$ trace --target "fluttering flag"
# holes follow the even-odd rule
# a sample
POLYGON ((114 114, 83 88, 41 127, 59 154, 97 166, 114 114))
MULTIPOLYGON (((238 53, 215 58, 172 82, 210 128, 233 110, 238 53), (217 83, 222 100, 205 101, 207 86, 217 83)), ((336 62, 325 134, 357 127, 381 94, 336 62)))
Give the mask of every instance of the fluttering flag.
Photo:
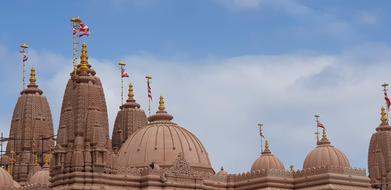
POLYGON ((258 124, 259 128, 260 135, 263 139, 264 137, 263 128, 263 124, 258 124))
POLYGON ((79 37, 85 36, 89 36, 90 34, 90 32, 89 27, 80 20, 80 26, 78 27, 75 25, 73 28, 73 35, 76 35, 79 31, 79 37))
POLYGON ((384 92, 386 104, 387 106, 387 111, 390 111, 391 102, 389 98, 386 89, 384 92))
POLYGON ((325 126, 319 121, 317 121, 317 127, 325 129, 325 126))
POLYGON ((153 102, 151 101, 153 101, 151 87, 151 80, 150 82, 151 78, 152 77, 147 76, 146 79, 147 77, 147 83, 148 97, 149 101, 153 102))
POLYGON ((125 68, 121 67, 121 76, 122 78, 129 77, 129 75, 126 71, 125 68))
POLYGON ((89 36, 90 34, 89 28, 86 24, 82 23, 80 23, 79 36, 80 37, 85 36, 89 36))
POLYGON ((24 65, 28 60, 28 57, 26 52, 25 49, 23 49, 19 52, 22 54, 22 59, 24 65))

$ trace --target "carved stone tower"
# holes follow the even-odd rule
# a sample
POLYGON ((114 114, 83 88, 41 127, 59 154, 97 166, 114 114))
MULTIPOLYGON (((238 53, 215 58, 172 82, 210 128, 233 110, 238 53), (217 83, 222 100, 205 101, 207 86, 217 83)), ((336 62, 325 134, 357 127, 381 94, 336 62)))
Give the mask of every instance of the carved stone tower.
MULTIPOLYGON (((113 154, 108 132, 108 119, 106 103, 102 85, 100 80, 95 74, 95 72, 88 63, 87 49, 87 45, 83 43, 80 63, 77 67, 76 71, 72 72, 65 91, 61 112, 57 143, 52 157, 50 174, 52 177, 51 181, 54 187, 66 183, 64 181, 68 180, 72 181, 76 177, 78 172, 107 173, 112 173, 112 164, 113 154), (64 180, 64 175, 68 176, 64 180)), ((73 187, 67 187, 69 190, 73 187)), ((72 183, 68 183, 70 186, 72 183)))
POLYGON ((118 150, 128 137, 134 133, 138 129, 142 127, 147 125, 147 118, 144 111, 140 109, 140 105, 135 101, 134 97, 133 88, 132 84, 129 84, 128 98, 125 104, 120 107, 120 111, 118 111, 114 126, 112 137, 113 150, 118 150))
POLYGON ((376 132, 372 136, 370 142, 368 154, 368 164, 369 176, 371 180, 371 184, 373 188, 379 188, 385 190, 391 190, 391 182, 391 128, 388 122, 388 115, 386 112, 384 107, 382 107, 381 112, 381 124, 376 128, 376 132))
POLYGON ((15 107, 11 123, 11 127, 9 137, 10 139, 7 145, 6 153, 8 157, 12 158, 12 163, 6 167, 16 181, 23 185, 28 180, 28 176, 33 174, 34 168, 39 161, 42 165, 45 156, 50 150, 53 145, 53 128, 51 112, 48 102, 45 96, 42 96, 43 91, 39 89, 36 83, 36 78, 35 69, 32 67, 28 87, 22 91, 15 107))

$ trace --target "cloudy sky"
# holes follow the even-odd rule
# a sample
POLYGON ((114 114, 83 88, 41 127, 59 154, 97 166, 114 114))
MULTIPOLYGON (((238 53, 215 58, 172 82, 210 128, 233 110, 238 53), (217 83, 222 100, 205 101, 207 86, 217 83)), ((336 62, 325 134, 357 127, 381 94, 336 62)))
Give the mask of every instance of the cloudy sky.
MULTIPOLYGON (((284 163, 287 169, 291 164, 300 169, 306 156, 315 146, 315 127, 314 114, 320 113, 322 122, 327 126, 329 138, 333 144, 347 154, 353 167, 367 168, 367 148, 370 137, 379 123, 379 111, 384 102, 381 84, 390 80, 391 64, 391 32, 387 20, 391 20, 390 1, 359 1, 321 0, 315 1, 297 0, 201 0, 197 1, 163 0, 58 1, 5 1, 0 3, 0 83, 2 90, 0 97, 0 128, 7 136, 13 110, 21 88, 21 59, 17 47, 22 43, 30 44, 28 69, 33 65, 37 68, 38 83, 50 102, 56 131, 58 126, 60 108, 66 81, 72 65, 72 31, 69 19, 79 15, 91 28, 91 36, 81 40, 88 43, 90 62, 102 79, 109 110, 110 131, 120 102, 120 80, 117 66, 118 60, 125 60, 130 79, 134 83, 136 99, 146 110, 147 106, 145 75, 153 75, 153 93, 156 100, 160 94, 166 97, 167 109, 174 117, 174 121, 197 135, 207 149, 214 168, 222 166, 231 173, 248 171, 260 152, 260 142, 256 124, 260 122, 265 124, 264 132, 271 145, 271 149, 284 163)), ((158 106, 154 102, 153 111, 158 106)))

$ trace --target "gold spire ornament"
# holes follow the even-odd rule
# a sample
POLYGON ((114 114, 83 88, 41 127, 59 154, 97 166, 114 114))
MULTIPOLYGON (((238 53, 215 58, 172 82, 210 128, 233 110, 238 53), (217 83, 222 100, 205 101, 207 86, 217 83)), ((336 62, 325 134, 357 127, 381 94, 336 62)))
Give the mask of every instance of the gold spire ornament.
POLYGON ((325 128, 322 128, 322 138, 318 144, 330 144, 330 143, 327 137, 327 133, 325 128))
POLYGON ((45 154, 44 161, 44 167, 49 167, 50 165, 50 154, 45 154))
POLYGON ((36 71, 34 67, 31 68, 30 79, 29 80, 30 84, 28 85, 35 86, 36 84, 36 71))
POLYGON ((80 60, 81 58, 80 65, 80 70, 81 72, 85 72, 88 73, 89 69, 88 62, 87 47, 88 46, 84 43, 83 42, 81 53, 80 60))
POLYGON ((388 114, 386 113, 386 109, 383 107, 381 107, 381 124, 384 125, 388 125, 389 124, 388 121, 388 114))
POLYGON ((270 149, 269 145, 268 140, 265 140, 265 148, 263 152, 264 153, 270 153, 271 152, 270 149))
POLYGON ((159 109, 158 107, 159 111, 160 112, 164 112, 165 110, 165 106, 164 97, 162 96, 160 96, 159 105, 159 109))
POLYGON ((129 84, 128 95, 128 100, 132 100, 134 97, 133 87, 132 83, 129 84))
POLYGON ((35 165, 39 165, 39 160, 38 153, 35 153, 35 159, 34 163, 35 165))

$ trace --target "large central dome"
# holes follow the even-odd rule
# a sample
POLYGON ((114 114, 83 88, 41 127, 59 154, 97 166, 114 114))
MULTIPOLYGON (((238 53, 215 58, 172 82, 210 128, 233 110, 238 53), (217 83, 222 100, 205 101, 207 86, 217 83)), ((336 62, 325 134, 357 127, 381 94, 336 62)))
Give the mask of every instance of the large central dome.
POLYGON ((179 154, 183 154, 184 158, 194 170, 214 173, 209 160, 207 151, 197 137, 187 130, 170 121, 174 118, 165 111, 163 98, 161 96, 160 101, 159 111, 154 115, 149 118, 150 123, 146 126, 140 129, 130 136, 122 146, 119 152, 119 158, 118 167, 134 167, 139 168, 148 166, 152 163, 155 163, 164 168, 172 167, 179 154))

